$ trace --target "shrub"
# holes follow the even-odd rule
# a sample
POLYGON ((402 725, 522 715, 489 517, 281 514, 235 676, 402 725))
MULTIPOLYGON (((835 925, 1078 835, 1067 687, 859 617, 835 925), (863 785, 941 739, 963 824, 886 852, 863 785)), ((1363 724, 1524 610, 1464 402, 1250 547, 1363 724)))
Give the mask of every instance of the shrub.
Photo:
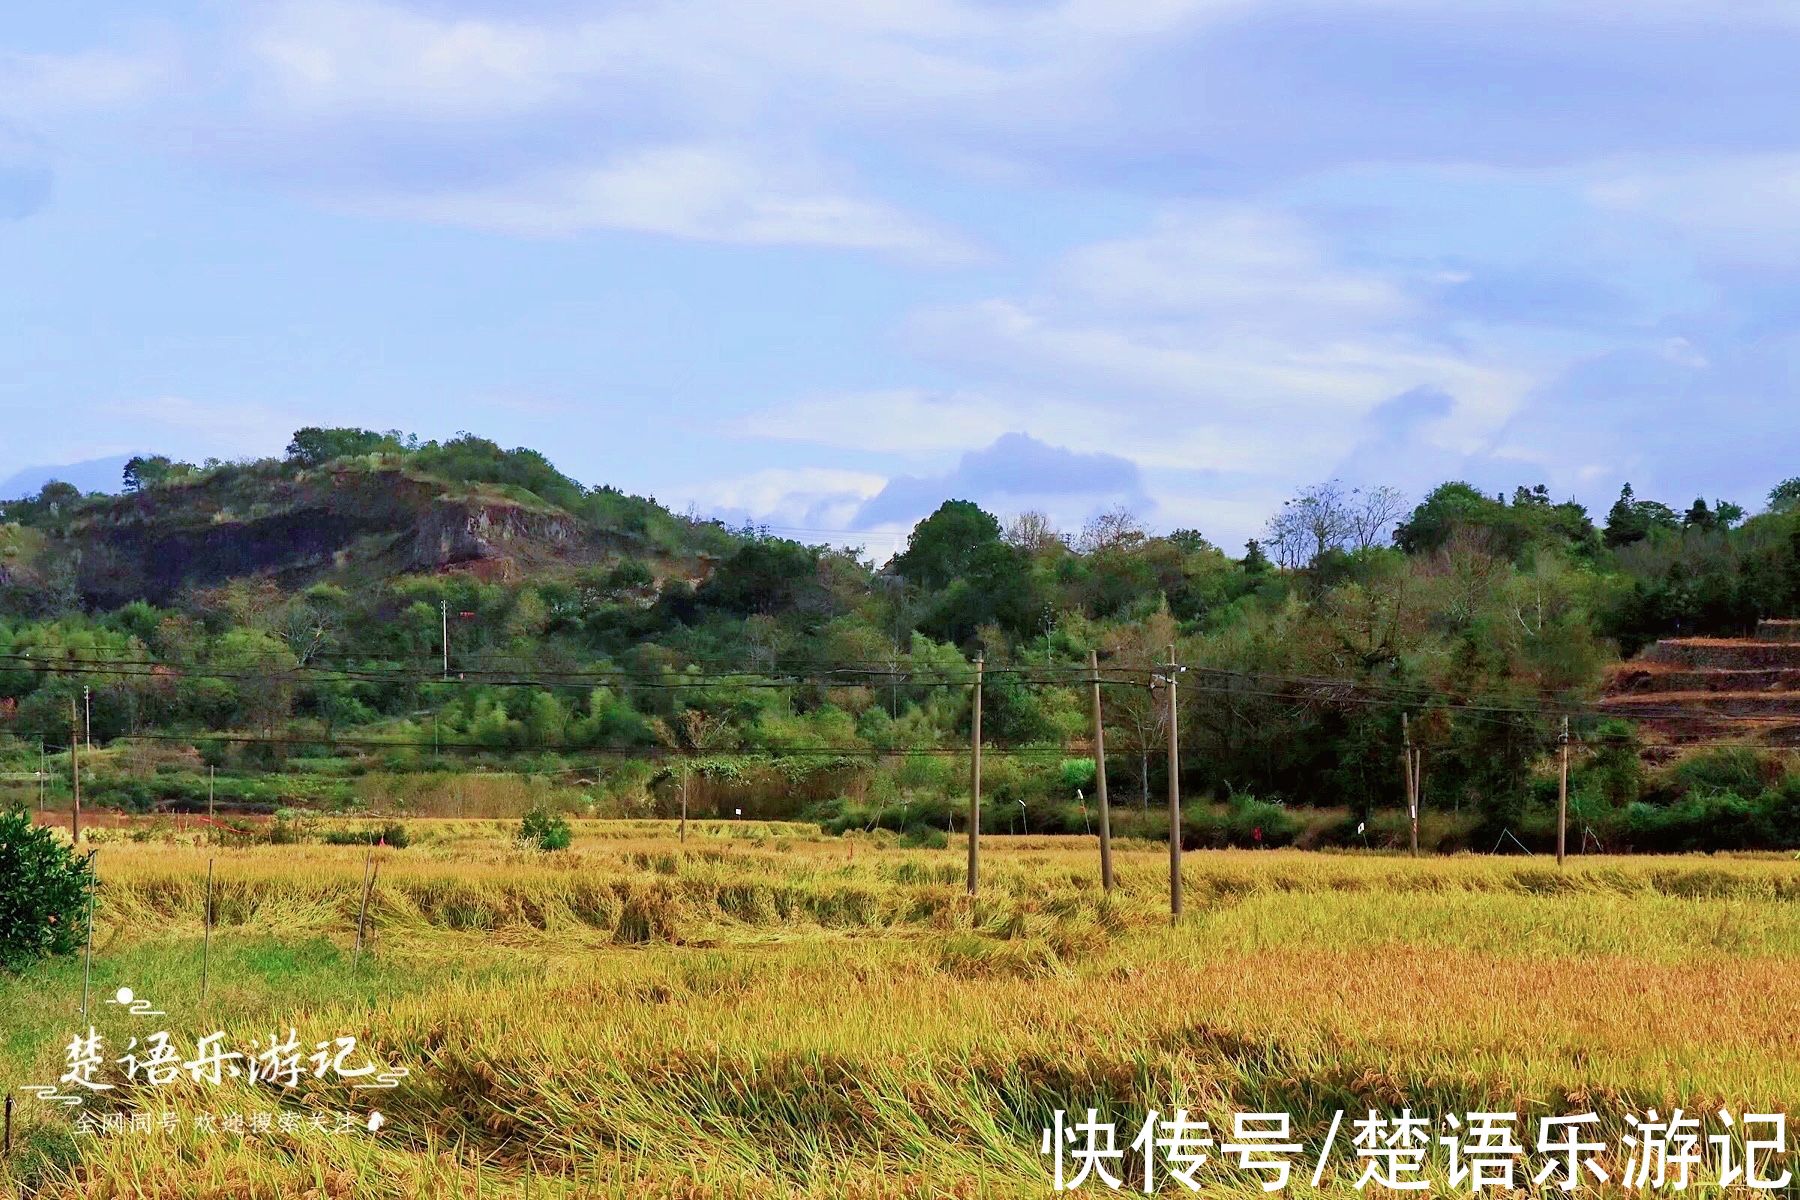
POLYGON ((0 815, 0 970, 16 972, 47 955, 69 953, 81 945, 85 932, 87 893, 92 881, 91 855, 82 856, 60 843, 49 829, 34 826, 23 810, 0 815))
POLYGON ((1755 748, 1734 746, 1713 748, 1687 756, 1668 769, 1667 776, 1679 797, 1694 795, 1704 796, 1729 793, 1754 796, 1773 777, 1778 778, 1778 770, 1773 773, 1755 748))
POLYGON ((406 848, 411 840, 403 822, 389 821, 378 827, 366 827, 326 830, 322 839, 325 843, 335 845, 373 845, 379 843, 395 848, 406 848))
POLYGON ((1091 789, 1094 785, 1097 772, 1095 761, 1091 758, 1074 758, 1062 760, 1059 769, 1061 786, 1067 792, 1091 789))
POLYGON ((530 810, 523 819, 517 836, 519 841, 543 851, 565 850, 572 844, 572 832, 569 824, 564 817, 539 805, 530 810))

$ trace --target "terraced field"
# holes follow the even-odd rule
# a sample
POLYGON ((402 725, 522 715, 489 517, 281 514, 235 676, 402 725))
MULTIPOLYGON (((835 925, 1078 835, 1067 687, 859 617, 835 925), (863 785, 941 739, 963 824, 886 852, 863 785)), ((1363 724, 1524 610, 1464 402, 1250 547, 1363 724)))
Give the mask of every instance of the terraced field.
POLYGON ((1615 670, 1602 703, 1603 710, 1636 721, 1660 743, 1674 745, 1728 738, 1769 745, 1800 745, 1800 620, 1761 621, 1754 638, 1682 638, 1661 640, 1615 670))

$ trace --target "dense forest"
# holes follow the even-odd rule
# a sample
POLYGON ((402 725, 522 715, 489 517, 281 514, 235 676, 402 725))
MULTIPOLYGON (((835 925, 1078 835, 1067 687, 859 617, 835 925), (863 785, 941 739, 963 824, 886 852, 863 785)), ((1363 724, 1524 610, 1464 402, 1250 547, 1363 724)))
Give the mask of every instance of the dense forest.
POLYGON ((1662 637, 1748 635, 1760 619, 1800 613, 1800 479, 1781 484, 1755 513, 1724 499, 1673 506, 1623 491, 1601 521, 1536 485, 1497 495, 1449 481, 1421 498, 1327 482, 1293 496, 1235 556, 1190 528, 1153 535, 1128 511, 1105 512, 1071 532, 1030 511, 1004 521, 963 499, 943 502, 889 562, 673 513, 653 500, 570 480, 540 454, 465 435, 443 442, 354 429, 305 429, 280 459, 195 465, 152 456, 131 460, 119 495, 86 495, 58 482, 0 507, 0 767, 20 795, 83 724, 93 745, 89 802, 191 810, 211 786, 236 807, 355 806, 398 778, 510 773, 553 781, 566 802, 605 812, 668 812, 675 778, 693 776, 704 805, 938 838, 957 825, 975 656, 982 658, 987 811, 995 829, 1086 829, 1093 778, 1086 663, 1097 652, 1104 680, 1110 792, 1128 832, 1151 834, 1165 775, 1168 661, 1174 656, 1183 786, 1194 844, 1384 844, 1400 824, 1401 723, 1424 753, 1427 841, 1441 848, 1541 845, 1561 717, 1575 728, 1574 810, 1584 832, 1617 849, 1800 845, 1800 785, 1778 747, 1705 743, 1675 753, 1594 707, 1609 665, 1662 637))

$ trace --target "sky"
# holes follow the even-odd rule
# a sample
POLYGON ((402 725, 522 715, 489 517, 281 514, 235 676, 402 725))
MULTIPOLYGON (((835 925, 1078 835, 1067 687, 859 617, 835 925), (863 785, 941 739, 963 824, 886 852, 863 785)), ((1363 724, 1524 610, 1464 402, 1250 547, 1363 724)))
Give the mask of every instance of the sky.
POLYGON ((1296 489, 1332 478, 1421 494, 1456 477, 1495 491, 1541 482, 1602 512, 1623 484, 1682 508, 1698 494, 1759 507, 1770 486, 1800 472, 1794 383, 1800 348, 1800 7, 1783 0, 1054 0, 631 0, 298 0, 95 3, 19 6, 0 28, 0 475, 142 452, 225 459, 278 454, 298 425, 345 424, 447 437, 464 430, 542 450, 567 473, 700 513, 886 554, 943 498, 971 498, 1003 516, 1039 508, 1066 529, 1122 504, 1156 530, 1187 526, 1234 550, 1296 489))

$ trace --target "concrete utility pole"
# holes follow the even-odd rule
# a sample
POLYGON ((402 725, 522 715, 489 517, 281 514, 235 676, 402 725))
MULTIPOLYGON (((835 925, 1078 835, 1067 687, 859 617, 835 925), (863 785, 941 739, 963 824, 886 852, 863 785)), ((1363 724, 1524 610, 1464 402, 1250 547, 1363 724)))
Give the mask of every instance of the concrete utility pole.
POLYGON ((1091 684, 1094 757, 1096 769, 1095 783, 1099 809, 1100 831, 1100 854, 1103 889, 1110 892, 1114 886, 1108 793, 1107 785, 1100 678, 1098 668, 1097 651, 1090 650, 1089 657, 1091 684))
POLYGON ((84 734, 86 749, 91 752, 92 748, 91 723, 91 689, 84 685, 83 690, 84 734))
POLYGON ((70 750, 73 797, 71 812, 71 828, 72 842, 78 844, 80 839, 80 777, 79 764, 80 718, 75 699, 71 695, 71 745, 70 750))
POLYGON ((680 818, 678 836, 678 841, 684 843, 686 835, 688 812, 689 782, 691 771, 685 759, 681 776, 680 799, 680 818))
POLYGON ((214 818, 215 798, 215 767, 209 764, 209 781, 207 814, 209 821, 214 818))
POLYGON ((44 812, 46 808, 47 762, 44 739, 40 737, 40 765, 38 771, 39 795, 39 813, 44 812))
POLYGON ((978 652, 974 661, 975 670, 972 701, 971 773, 968 839, 967 890, 971 898, 977 894, 979 882, 979 831, 981 790, 982 720, 982 691, 984 668, 984 655, 978 652))
POLYGON ((1168 679, 1168 783, 1170 858, 1170 896, 1172 924, 1178 924, 1182 910, 1180 793, 1176 678, 1179 668, 1176 660, 1175 647, 1171 644, 1168 679))
POLYGON ((1558 740, 1560 757, 1556 857, 1558 866, 1564 865, 1566 850, 1566 834, 1568 801, 1569 740, 1569 718, 1565 715, 1561 721, 1558 740))
POLYGON ((440 600, 440 606, 443 679, 447 681, 449 677, 448 644, 448 619, 447 600, 440 600))
POLYGON ((1409 820, 1410 853, 1415 858, 1418 854, 1419 797, 1417 792, 1418 779, 1415 752, 1410 734, 1409 714, 1402 712, 1403 747, 1403 773, 1409 820))

